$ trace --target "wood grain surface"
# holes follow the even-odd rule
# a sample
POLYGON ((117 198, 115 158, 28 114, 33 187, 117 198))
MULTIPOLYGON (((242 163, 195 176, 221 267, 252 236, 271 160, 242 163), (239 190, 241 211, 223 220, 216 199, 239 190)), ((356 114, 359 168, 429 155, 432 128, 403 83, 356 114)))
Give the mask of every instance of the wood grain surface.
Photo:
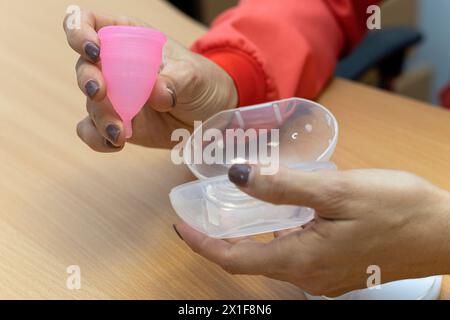
MULTIPOLYGON (((0 298, 51 299, 157 299, 304 299, 303 293, 293 285, 260 277, 232 276, 191 252, 171 229, 177 218, 169 203, 168 194, 172 187, 194 179, 186 167, 172 165, 168 151, 147 149, 129 145, 120 154, 106 155, 95 153, 79 141, 74 127, 85 115, 84 97, 77 88, 74 67, 77 57, 66 44, 61 22, 70 1, 50 0, 31 1, 27 0, 0 0, 0 140, 0 298), (81 269, 82 287, 79 291, 66 288, 66 267, 77 264, 81 269)), ((441 186, 450 189, 450 113, 427 105, 340 80, 334 80, 319 100, 334 112, 340 124, 341 136, 334 159, 341 168, 381 167, 405 169, 422 175, 441 186)), ((134 16, 144 19, 187 46, 204 32, 204 28, 179 13, 160 0, 107 0, 76 2, 84 7, 113 14, 134 16)), ((442 296, 450 298, 450 283, 447 277, 442 296)))

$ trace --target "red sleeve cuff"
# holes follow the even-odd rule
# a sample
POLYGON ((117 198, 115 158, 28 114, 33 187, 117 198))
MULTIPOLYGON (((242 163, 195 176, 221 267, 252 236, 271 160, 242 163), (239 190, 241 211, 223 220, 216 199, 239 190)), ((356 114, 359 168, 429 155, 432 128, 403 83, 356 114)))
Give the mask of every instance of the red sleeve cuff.
POLYGON ((253 59, 244 53, 239 51, 221 49, 220 51, 210 51, 203 54, 206 57, 214 62, 227 72, 234 81, 237 91, 239 99, 238 106, 248 106, 264 102, 266 97, 266 86, 264 73, 253 59))

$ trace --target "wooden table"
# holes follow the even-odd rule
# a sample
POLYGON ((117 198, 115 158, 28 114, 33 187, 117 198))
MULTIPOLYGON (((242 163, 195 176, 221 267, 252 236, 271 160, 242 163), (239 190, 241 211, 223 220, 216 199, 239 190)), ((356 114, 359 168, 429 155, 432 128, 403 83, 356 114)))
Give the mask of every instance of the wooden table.
MULTIPOLYGON (((270 299, 303 299, 301 289, 288 284, 259 277, 231 276, 191 252, 171 229, 176 217, 169 203, 168 193, 172 187, 194 179, 185 167, 172 165, 167 151, 151 150, 129 145, 121 154, 105 155, 94 153, 79 141, 75 133, 75 125, 84 115, 84 98, 77 88, 74 71, 75 55, 67 48, 61 26, 65 8, 72 1, 40 0, 39 4, 25 0, 0 2, 0 35, 2 39, 0 57, 0 298, 77 298, 100 298, 151 299, 155 298, 270 299), (71 265, 81 266, 81 290, 69 290, 66 286, 66 268, 71 265)), ((450 190, 450 113, 413 101, 336 79, 319 100, 334 112, 341 126, 340 140, 334 159, 341 168, 378 167, 407 169, 423 176, 450 190)), ((93 9, 140 17, 187 45, 204 32, 203 27, 180 15, 160 1, 121 0, 103 0, 89 6, 93 9)), ((450 298, 450 281, 447 277, 443 292, 443 298, 450 298)), ((85 6, 89 1, 76 1, 85 6)))

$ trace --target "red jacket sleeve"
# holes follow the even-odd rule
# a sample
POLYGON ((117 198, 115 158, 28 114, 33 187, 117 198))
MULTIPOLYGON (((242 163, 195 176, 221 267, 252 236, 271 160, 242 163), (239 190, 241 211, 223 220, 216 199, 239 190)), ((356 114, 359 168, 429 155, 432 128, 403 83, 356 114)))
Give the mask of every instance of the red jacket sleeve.
POLYGON ((237 88, 240 106, 256 104, 261 102, 296 96, 315 98, 333 73, 338 59, 347 50, 360 41, 366 30, 366 10, 369 5, 378 3, 380 0, 242 0, 238 6, 227 11, 215 21, 210 31, 193 45, 192 49, 212 60, 224 69, 233 79, 237 88))

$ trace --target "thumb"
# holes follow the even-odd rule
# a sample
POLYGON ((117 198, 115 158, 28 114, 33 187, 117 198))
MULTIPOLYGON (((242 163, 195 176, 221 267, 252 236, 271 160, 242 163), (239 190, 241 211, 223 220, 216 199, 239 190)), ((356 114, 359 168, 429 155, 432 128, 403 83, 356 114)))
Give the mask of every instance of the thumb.
POLYGON ((160 74, 157 79, 154 86, 150 97, 148 103, 149 106, 153 109, 160 112, 168 112, 172 110, 176 107, 177 101, 177 93, 174 82, 171 78, 160 74))
POLYGON ((161 71, 158 76, 151 95, 149 99, 149 106, 159 112, 169 112, 174 110, 181 97, 188 97, 188 100, 191 100, 199 95, 198 88, 201 82, 200 80, 202 76, 199 70, 192 61, 188 60, 179 61, 166 57, 161 71))
POLYGON ((342 173, 334 171, 320 171, 308 172, 280 167, 277 173, 273 175, 262 175, 260 172, 260 167, 246 164, 235 164, 230 169, 228 173, 230 181, 237 185, 242 191, 258 199, 275 204, 294 205, 309 207, 322 211, 326 211, 331 199, 335 198, 339 191, 342 184, 343 177, 342 173))

